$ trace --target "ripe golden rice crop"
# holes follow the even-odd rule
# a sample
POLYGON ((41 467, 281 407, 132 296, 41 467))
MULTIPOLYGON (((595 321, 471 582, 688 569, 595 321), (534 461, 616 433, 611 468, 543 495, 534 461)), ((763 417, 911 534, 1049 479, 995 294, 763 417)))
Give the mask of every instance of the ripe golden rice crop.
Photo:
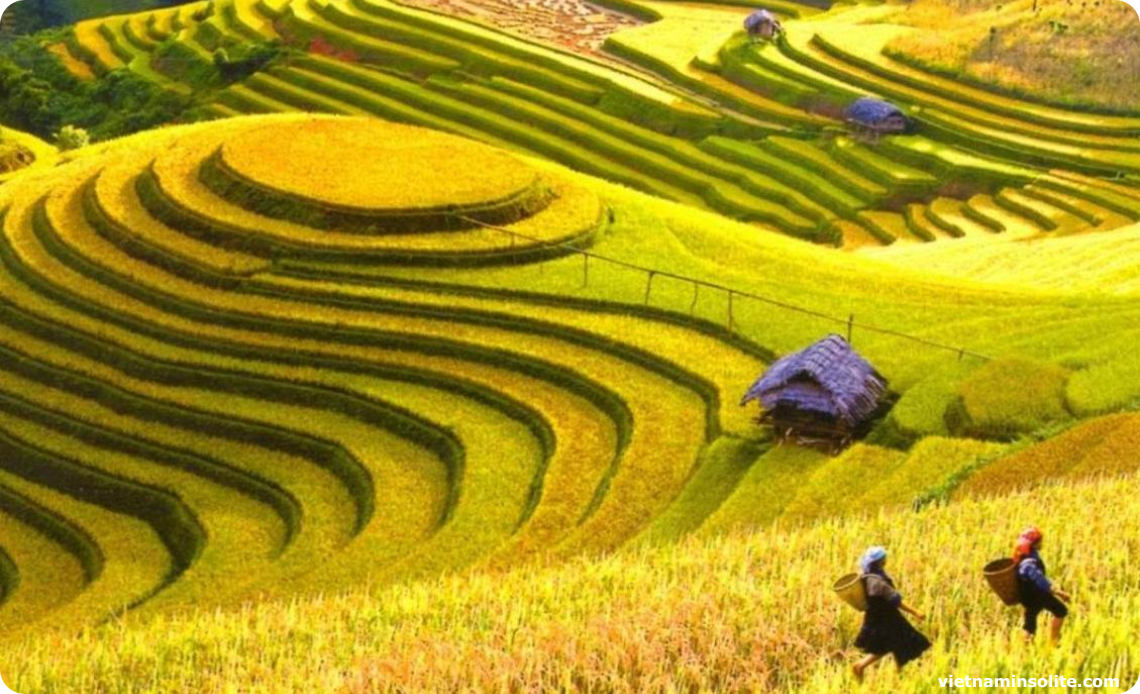
POLYGON ((994 461, 975 473, 956 490, 956 496, 983 494, 996 495, 1033 486, 1048 480, 1064 476, 1090 452, 1121 427, 1132 419, 1133 415, 1112 415, 1088 421, 1047 440, 994 461))
POLYGON ((309 120, 292 120, 250 129, 224 144, 220 153, 223 163, 246 181, 282 194, 310 200, 332 208, 373 212, 429 210, 496 203, 512 198, 538 184, 539 173, 513 155, 473 141, 429 130, 368 119, 339 119, 322 117, 309 120), (313 181, 322 182, 314 192, 313 181))
POLYGON ((478 574, 309 600, 253 604, 235 613, 213 612, 164 617, 148 622, 118 621, 72 637, 47 636, 5 649, 1 667, 9 684, 21 691, 57 690, 89 694, 129 680, 137 691, 188 691, 281 694, 303 686, 352 694, 418 691, 603 691, 653 694, 680 691, 757 692, 848 692, 852 685, 848 667, 859 616, 830 593, 831 581, 849 570, 867 544, 884 544, 892 554, 888 565, 907 601, 930 616, 922 628, 933 638, 933 652, 899 673, 885 667, 869 675, 879 687, 902 694, 939 692, 937 676, 1051 672, 1079 678, 1117 676, 1128 686, 1140 672, 1140 578, 1132 560, 1140 549, 1140 537, 1112 530, 1140 525, 1140 505, 1117 503, 1135 488, 1135 477, 1050 488, 1012 496, 858 519, 834 520, 795 530, 780 529, 619 553, 611 557, 553 567, 478 574), (1047 554, 1052 576, 1074 595, 1073 610, 1059 648, 1020 644, 1018 612, 1002 606, 981 578, 980 567, 991 558, 1006 554, 1022 525, 1038 522, 1050 540, 1047 554))

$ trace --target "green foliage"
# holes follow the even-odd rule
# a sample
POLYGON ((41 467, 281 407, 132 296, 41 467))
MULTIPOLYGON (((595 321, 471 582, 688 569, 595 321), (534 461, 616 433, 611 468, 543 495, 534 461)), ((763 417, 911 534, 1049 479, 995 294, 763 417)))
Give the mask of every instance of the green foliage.
POLYGON ((794 524, 806 523, 835 516, 877 510, 878 506, 861 507, 860 499, 864 492, 895 473, 907 457, 905 452, 865 444, 857 443, 803 477, 794 496, 783 510, 780 521, 794 524))
POLYGON ((957 394, 957 384, 973 366, 966 364, 958 363, 937 370, 927 375, 912 387, 906 390, 890 412, 889 419, 891 423, 903 436, 913 439, 929 436, 943 436, 949 433, 945 421, 946 409, 950 406, 957 394))
POLYGON ((30 34, 44 29, 72 24, 84 19, 100 16, 135 12, 165 7, 177 4, 181 0, 19 0, 5 11, 5 23, 11 22, 23 34, 30 34), (10 19, 8 13, 13 15, 10 19))
POLYGON ((152 128, 178 119, 191 105, 190 99, 167 90, 153 82, 128 70, 117 70, 100 76, 90 82, 79 80, 64 69, 56 58, 41 45, 56 35, 24 38, 0 45, 0 121, 50 140, 65 126, 70 125, 88 130, 93 140, 104 140, 152 128))
POLYGON ((216 49, 213 54, 214 65, 221 75, 223 82, 230 84, 241 81, 253 74, 267 69, 288 53, 285 47, 277 42, 264 42, 260 43, 242 42, 235 45, 216 49))
POLYGON ((1009 439, 1071 417, 1065 402, 1065 387, 1070 374, 1067 370, 1054 364, 1016 357, 993 360, 975 371, 958 386, 959 399, 947 414, 947 424, 954 433, 994 439, 1009 439))
POLYGON ((55 142, 58 148, 62 151, 66 151, 83 148, 90 144, 90 135, 85 129, 70 125, 66 125, 55 134, 55 142))

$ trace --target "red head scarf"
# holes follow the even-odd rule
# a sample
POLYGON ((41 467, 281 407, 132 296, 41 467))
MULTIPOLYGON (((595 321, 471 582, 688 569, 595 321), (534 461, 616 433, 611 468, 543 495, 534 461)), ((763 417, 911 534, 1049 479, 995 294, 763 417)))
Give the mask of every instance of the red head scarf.
POLYGON ((1013 558, 1014 562, 1019 562, 1028 556, 1043 537, 1042 533, 1038 528, 1031 526, 1023 531, 1019 537, 1015 546, 1013 558))

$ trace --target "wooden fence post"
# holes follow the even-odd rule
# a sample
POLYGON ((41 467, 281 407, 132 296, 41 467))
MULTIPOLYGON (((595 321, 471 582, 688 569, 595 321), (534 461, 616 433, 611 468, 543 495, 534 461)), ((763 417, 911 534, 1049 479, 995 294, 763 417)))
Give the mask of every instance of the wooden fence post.
POLYGON ((693 283, 694 289, 693 298, 691 303, 689 312, 691 316, 695 315, 695 309, 697 305, 699 296, 700 284, 696 282, 693 283))
POLYGON ((583 288, 588 287, 589 273, 589 254, 583 252, 583 258, 584 262, 583 267, 583 288))
POLYGON ((853 336, 854 314, 849 314, 849 317, 847 325, 847 340, 850 345, 852 342, 853 336))

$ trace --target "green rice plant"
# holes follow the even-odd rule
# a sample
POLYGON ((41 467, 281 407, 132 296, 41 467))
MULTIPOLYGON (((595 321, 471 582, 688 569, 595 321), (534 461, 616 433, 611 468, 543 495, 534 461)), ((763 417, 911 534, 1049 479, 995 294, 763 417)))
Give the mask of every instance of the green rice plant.
MULTIPOLYGON (((106 472, 179 495, 202 526, 206 539, 193 563, 157 596, 147 601, 168 605, 207 594, 217 601, 224 595, 239 595, 252 584, 271 576, 270 564, 277 557, 285 527, 261 505, 246 496, 188 473, 173 473, 167 468, 151 461, 98 448, 71 438, 66 432, 40 425, 27 419, 8 417, 5 422, 5 430, 36 440, 47 450, 77 460, 91 460, 93 466, 106 472)), ((156 605, 147 604, 148 609, 154 609, 156 605)))
POLYGON ((344 108, 357 107, 376 117, 396 122, 422 126, 467 137, 510 150, 526 152, 521 146, 511 145, 485 130, 470 126, 453 117, 440 117, 436 104, 445 100, 425 90, 414 90, 402 80, 393 81, 394 77, 380 72, 314 56, 295 61, 290 70, 278 70, 273 73, 279 81, 288 83, 299 96, 303 96, 311 102, 314 97, 328 99, 344 108), (417 99, 408 98, 409 94, 417 95, 417 99), (392 93, 395 85, 401 87, 392 93))
POLYGON ((754 461, 731 494, 701 525, 698 534, 706 536, 764 528, 778 520, 805 480, 830 461, 828 456, 812 449, 793 446, 775 446, 754 461))
POLYGON ((922 192, 930 189, 939 181, 929 173, 906 165, 892 159, 885 153, 859 143, 847 137, 837 137, 834 142, 831 152, 835 158, 846 165, 859 171, 865 176, 892 190, 907 192, 922 192))
POLYGON ((978 194, 970 198, 962 209, 962 213, 976 222, 997 232, 1020 236, 1029 235, 1042 230, 1032 219, 1024 217, 1000 205, 993 196, 985 194, 978 194))
POLYGON ((277 22, 292 41, 307 41, 317 38, 357 52, 361 60, 391 67, 410 74, 425 75, 440 71, 449 71, 458 67, 458 63, 425 50, 421 50, 390 41, 351 31, 330 22, 323 16, 316 13, 306 0, 288 3, 285 9, 286 15, 277 22))
POLYGON ((802 214, 813 216, 818 206, 814 207, 795 191, 786 188, 777 182, 758 175, 750 168, 729 164, 680 138, 663 136, 646 128, 577 103, 510 80, 493 78, 488 86, 540 105, 559 114, 588 124, 631 143, 667 156, 680 164, 735 184, 757 197, 769 198, 786 204, 802 214))
POLYGON ((1012 210, 1025 213, 1038 220, 1046 221, 1044 226, 1057 235, 1076 232, 1088 228, 1088 222, 1040 197, 1031 195, 1021 189, 1004 189, 995 196, 996 202, 1012 210))
POLYGON ((139 50, 146 52, 152 51, 158 45, 155 41, 149 37, 145 21, 146 15, 136 14, 130 16, 123 22, 122 27, 123 36, 131 45, 139 50))
MULTIPOLYGON (((586 150, 570 141, 525 124, 502 119, 497 113, 471 106, 463 101, 400 79, 355 67, 333 64, 329 60, 305 64, 311 68, 319 68, 328 76, 360 84, 404 103, 460 123, 478 132, 484 132, 522 148, 539 153, 584 172, 608 178, 671 199, 700 204, 698 196, 662 181, 646 177, 629 167, 586 150)), ((311 82, 309 77, 295 70, 285 74, 311 82)))
POLYGON ((944 230, 931 222, 927 215, 927 206, 920 203, 909 203, 906 208, 904 215, 907 228, 911 235, 925 242, 931 242, 946 234, 944 230))
MULTIPOLYGON (((546 68, 520 61, 496 51, 455 40, 442 33, 410 25, 387 17, 374 16, 351 5, 322 4, 316 0, 310 0, 309 8, 330 26, 340 27, 347 35, 368 37, 373 35, 388 36, 412 46, 421 46, 422 50, 477 74, 508 74, 559 93, 590 103, 596 102, 601 96, 601 90, 574 78, 546 68)), ((373 38, 355 39, 363 45, 369 45, 373 38)))
MULTIPOLYGON (((0 615, 16 624, 35 625, 38 619, 75 599, 83 591, 87 581, 81 561, 70 551, 49 535, 11 511, 6 505, 0 512, 0 530, 4 532, 3 550, 5 557, 5 591, 0 608, 0 615)), ((76 533, 82 533, 89 546, 97 550, 97 546, 88 534, 57 511, 42 505, 6 486, 4 492, 6 498, 17 494, 25 506, 33 508, 76 533)))
POLYGON ((1023 194, 1037 199, 1077 217, 1092 226, 1110 228, 1115 228, 1129 225, 1132 221, 1126 218, 1115 217, 1114 213, 1098 206, 1087 200, 1068 193, 1034 185, 1029 185, 1020 189, 1023 194))
MULTIPOLYGON (((682 121, 694 114, 705 120, 714 114, 678 97, 675 92, 661 87, 630 70, 616 69, 611 65, 534 43, 491 28, 384 0, 351 0, 352 10, 424 31, 432 35, 431 45, 443 45, 445 37, 453 39, 469 51, 477 49, 488 50, 510 58, 512 63, 536 66, 569 80, 590 85, 601 91, 616 94, 667 121, 682 121)), ((502 72, 505 77, 512 77, 512 72, 502 72)))
MULTIPOLYGON (((998 94, 904 64, 892 58, 898 53, 889 54, 883 50, 892 39, 907 32, 905 27, 882 21, 885 8, 867 8, 866 16, 876 15, 877 25, 868 26, 867 18, 837 15, 834 23, 817 22, 815 35, 806 36, 830 56, 850 66, 852 79, 856 75, 888 96, 923 93, 925 99, 940 97, 943 103, 954 101, 964 107, 1061 130, 1079 131, 1102 137, 1109 133, 1126 136, 1136 131, 1140 123, 1137 119, 1052 107, 998 94), (858 36, 858 41, 852 41, 851 36, 858 36)), ((800 38, 793 33, 791 37, 799 42, 800 38)))
POLYGON ((796 160, 779 153, 773 154, 763 148, 723 138, 712 137, 702 141, 700 146, 708 152, 743 165, 760 170, 794 189, 802 191, 818 204, 828 209, 828 216, 850 215, 865 206, 864 202, 812 171, 803 169, 796 160))
POLYGON ((729 435, 717 439, 704 449, 693 476, 673 503, 655 518, 652 524, 636 537, 635 543, 659 544, 675 541, 693 532, 733 494, 744 475, 768 448, 767 442, 740 438, 729 435))
POLYGON ((912 447, 901 464, 884 477, 872 482, 852 507, 858 509, 871 510, 896 506, 913 505, 931 491, 939 489, 964 473, 970 471, 981 462, 995 458, 1004 449, 1001 444, 964 439, 931 436, 922 439, 912 447))
POLYGON ((957 362, 945 366, 923 376, 917 383, 906 390, 892 408, 889 415, 889 422, 903 437, 914 440, 933 436, 944 437, 949 434, 945 416, 948 408, 956 397, 958 384, 976 366, 957 362))
POLYGON ((970 215, 965 212, 965 206, 962 201, 951 198, 940 197, 933 200, 926 208, 924 213, 927 220, 954 238, 985 236, 995 232, 991 226, 974 220, 970 215))
POLYGON ((1136 629, 1135 538, 1111 530, 1139 522, 1134 505, 1119 503, 1135 485, 1134 478, 1079 485, 868 518, 839 519, 801 529, 777 529, 620 553, 595 561, 469 575, 302 601, 265 602, 234 613, 205 611, 142 623, 116 622, 63 640, 52 633, 6 647, 4 666, 13 687, 35 692, 50 685, 88 694, 131 674, 139 685, 165 690, 213 690, 232 684, 249 691, 270 694, 288 691, 292 682, 317 681, 348 692, 455 689, 470 685, 492 690, 505 680, 551 691, 576 678, 581 686, 657 693, 674 689, 774 692, 804 691, 839 692, 850 690, 851 641, 861 618, 829 593, 830 580, 847 570, 870 542, 884 544, 892 551, 891 569, 908 601, 929 616, 924 628, 935 643, 924 668, 878 671, 879 680, 900 694, 931 692, 931 668, 977 673, 1036 672, 1043 666, 1075 678, 1113 676, 1133 680, 1137 652, 1131 638, 1136 629), (1008 553, 1012 533, 1040 518, 1042 508, 1051 510, 1047 532, 1051 573, 1073 594, 1082 618, 1070 620, 1059 648, 1013 648, 1019 616, 1001 609, 978 571, 988 559, 1008 553), (313 639, 280 638, 303 628, 313 639), (1120 508, 1110 519, 1103 508, 1120 508))
POLYGON ((242 115, 254 114, 285 113, 295 111, 295 107, 271 98, 257 92, 242 84, 236 84, 228 87, 217 94, 214 106, 221 106, 242 115))
POLYGON ((789 137, 773 136, 764 140, 762 145, 771 151, 794 159, 797 164, 826 178, 835 185, 847 190, 850 194, 867 201, 885 198, 889 191, 879 184, 867 178, 858 172, 843 165, 816 143, 809 142, 789 137))
POLYGON ((886 245, 894 244, 896 241, 908 239, 912 237, 909 224, 904 216, 894 212, 871 210, 864 210, 858 213, 857 219, 881 244, 886 245))
POLYGON ((74 29, 76 45, 79 49, 79 55, 94 62, 100 69, 108 71, 124 67, 125 63, 113 49, 112 45, 101 31, 102 20, 90 20, 77 24, 74 29))
MULTIPOLYGON (((317 230, 292 221, 267 218, 217 196, 194 174, 199 155, 206 156, 218 142, 204 139, 200 144, 185 143, 174 153, 161 156, 141 181, 135 194, 144 192, 143 202, 154 212, 177 226, 184 234, 190 230, 209 244, 245 248, 259 255, 279 258, 341 260, 359 263, 448 264, 505 262, 542 251, 543 244, 588 240, 596 232, 603 212, 596 194, 564 180, 548 178, 554 200, 541 212, 498 229, 481 229, 423 234, 397 233, 367 236, 356 233, 317 230), (188 221, 186 213, 194 214, 188 221)), ((548 251, 555 254, 561 252, 556 248, 548 251)))
POLYGON ((244 82, 244 86, 273 101, 285 104, 291 109, 303 112, 318 112, 345 115, 363 116, 366 112, 352 105, 299 88, 271 74, 256 73, 244 82))
POLYGON ((1135 171, 1140 165, 1140 153, 1112 150, 1092 150, 1076 144, 1043 140, 1037 135, 1011 132, 999 125, 980 124, 969 122, 957 116, 952 112, 926 107, 921 110, 920 117, 925 127, 962 146, 985 144, 987 154, 997 154, 1013 160, 1035 166, 1058 165, 1084 173, 1099 175, 1113 175, 1118 171, 1135 171))
MULTIPOLYGON (((627 474, 624 470, 619 471, 611 490, 622 490, 622 494, 628 496, 624 491, 626 483, 623 481, 627 474)), ((631 520, 639 518, 637 514, 644 513, 644 510, 638 509, 632 505, 623 505, 619 507, 620 512, 628 515, 632 513, 631 520)), ((604 517, 608 514, 606 501, 603 501, 595 517, 604 517)), ((90 245, 93 239, 75 237, 71 241, 81 241, 82 245, 90 245)), ((613 541, 595 536, 591 536, 591 541, 595 542, 602 541, 613 541)), ((191 294, 201 294, 203 289, 199 288, 191 292, 191 294)), ((610 378, 605 380, 613 380, 620 381, 620 379, 614 379, 610 378)), ((140 274, 137 279, 144 279, 140 274)), ((100 254, 106 256, 106 251, 100 254)), ((632 470, 629 474, 635 474, 632 470)), ((167 285, 168 290, 171 285, 167 285)), ((661 468, 657 468, 659 473, 661 468)), ((563 348, 561 351, 567 351, 563 348)), ((655 390, 660 390, 660 388, 656 388, 655 390)), ((643 444, 635 444, 639 446, 643 444)), ((682 462, 685 459, 681 458, 682 462)))
POLYGON ((1070 373, 1060 366, 1021 358, 1008 358, 991 361, 971 373, 958 387, 959 399, 947 413, 948 425, 952 432, 988 438, 1010 438, 1071 417, 1064 400, 1065 386, 1070 373))
POLYGON ((879 506, 862 506, 861 497, 872 492, 878 483, 893 476, 907 458, 906 453, 891 449, 857 443, 839 455, 825 462, 802 479, 795 492, 784 508, 779 519, 781 523, 796 525, 835 516, 877 509, 879 506))
POLYGON ((719 74, 705 69, 701 64, 701 56, 696 56, 691 66, 684 70, 678 69, 644 51, 654 47, 648 44, 636 48, 623 40, 627 32, 620 32, 606 38, 605 47, 607 52, 665 76, 672 82, 702 95, 756 120, 758 124, 767 124, 770 130, 778 131, 788 128, 810 128, 819 127, 828 123, 827 119, 812 115, 764 96, 730 81, 719 74))
POLYGON ((1140 199, 1135 188, 1081 175, 1073 172, 1055 171, 1049 175, 1038 178, 1037 183, 1043 187, 1059 190, 1083 197, 1098 205, 1134 220, 1140 220, 1140 199))
MULTIPOLYGON (((10 466, 0 472, 0 483, 39 506, 48 508, 71 525, 81 528, 98 548, 104 560, 101 572, 77 592, 71 583, 77 568, 50 556, 59 549, 37 544, 46 557, 22 561, 21 584, 27 592, 21 600, 25 622, 13 625, 13 636, 31 629, 50 631, 50 627, 63 626, 73 629, 121 611, 134 602, 144 600, 160 590, 178 569, 170 547, 152 525, 137 516, 146 516, 152 509, 143 504, 133 509, 127 504, 118 512, 107 507, 106 489, 88 479, 87 484, 64 493, 46 484, 38 483, 30 478, 46 479, 64 469, 69 464, 57 460, 58 470, 43 466, 49 459, 5 433, 0 438, 7 459, 21 462, 33 469, 15 473, 10 466), (57 575, 61 580, 61 594, 56 594, 53 580, 57 575), (42 573, 58 570, 60 574, 42 573)), ((16 540, 13 545, 31 548, 26 540, 16 540)), ((27 555, 15 554, 18 563, 27 555)), ((121 504, 125 497, 116 497, 121 504)))
POLYGON ((669 184, 704 199, 713 208, 742 219, 764 221, 789 230, 789 233, 802 233, 802 229, 811 225, 789 213, 785 209, 754 196, 732 183, 714 178, 666 156, 644 151, 635 144, 630 144, 627 138, 609 134, 595 127, 557 114, 522 99, 517 99, 476 85, 433 80, 428 85, 447 91, 460 94, 466 100, 496 111, 507 110, 525 115, 528 122, 543 126, 615 161, 624 162, 669 184))

